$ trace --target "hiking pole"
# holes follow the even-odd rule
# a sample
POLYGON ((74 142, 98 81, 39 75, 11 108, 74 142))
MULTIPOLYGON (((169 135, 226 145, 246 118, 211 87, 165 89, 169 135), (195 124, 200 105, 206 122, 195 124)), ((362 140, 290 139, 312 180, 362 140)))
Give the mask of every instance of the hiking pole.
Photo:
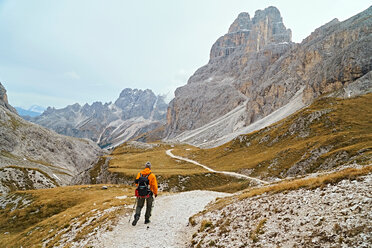
POLYGON ((132 214, 133 215, 135 208, 137 204, 138 199, 136 196, 136 201, 134 205, 133 206, 132 212, 130 216, 130 218, 128 222, 129 224, 130 222, 132 214))

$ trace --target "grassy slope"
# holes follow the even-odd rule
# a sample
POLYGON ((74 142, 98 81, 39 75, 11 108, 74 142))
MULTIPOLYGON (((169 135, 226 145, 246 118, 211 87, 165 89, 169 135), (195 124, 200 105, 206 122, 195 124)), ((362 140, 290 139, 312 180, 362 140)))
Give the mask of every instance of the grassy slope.
MULTIPOLYGON (((162 189, 165 191, 182 191, 202 189, 206 189, 227 192, 234 192, 248 187, 254 185, 254 182, 250 182, 245 180, 239 179, 233 177, 215 173, 211 173, 204 169, 194 164, 172 158, 166 155, 165 151, 169 149, 181 150, 192 149, 194 147, 187 145, 182 145, 172 146, 164 144, 159 144, 159 146, 149 149, 137 149, 127 145, 128 144, 123 144, 114 150, 110 156, 109 171, 124 178, 134 178, 140 170, 144 169, 144 165, 147 161, 151 161, 153 173, 157 176, 158 183, 164 185, 162 189)), ((90 175, 93 177, 96 175, 90 175)))
POLYGON ((355 162, 363 164, 371 164, 372 146, 372 93, 357 98, 342 100, 344 99, 327 98, 319 99, 309 107, 300 111, 289 117, 264 129, 239 137, 228 143, 219 147, 211 149, 202 149, 194 148, 188 151, 184 150, 175 150, 175 154, 188 157, 198 161, 217 170, 225 170, 245 172, 252 176, 269 177, 282 177, 286 176, 288 169, 295 165, 299 170, 299 174, 311 173, 320 169, 330 169, 342 164, 355 162))
MULTIPOLYGON (((4 209, 0 209, 0 247, 39 247, 44 240, 49 240, 47 247, 52 247, 58 243, 63 235, 73 228, 78 227, 83 227, 84 223, 90 224, 77 232, 73 240, 78 240, 106 221, 115 218, 118 212, 129 211, 123 208, 124 204, 133 204, 133 199, 128 198, 121 200, 114 197, 126 195, 132 196, 133 192, 133 188, 115 185, 109 186, 107 190, 101 190, 102 185, 97 185, 93 186, 79 186, 61 187, 50 189, 23 191, 18 191, 3 197, 8 201, 4 209), (98 212, 114 207, 114 211, 103 214, 97 216, 98 212), (16 199, 21 199, 17 204, 16 199)), ((0 203, 5 201, 1 198, 0 203)))

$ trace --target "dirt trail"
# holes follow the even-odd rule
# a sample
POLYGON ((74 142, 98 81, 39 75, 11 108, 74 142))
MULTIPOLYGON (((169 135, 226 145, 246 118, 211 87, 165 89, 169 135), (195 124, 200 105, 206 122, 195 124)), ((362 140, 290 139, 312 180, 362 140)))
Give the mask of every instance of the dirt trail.
POLYGON ((166 151, 166 153, 167 155, 173 158, 186 161, 202 167, 207 170, 211 172, 224 174, 239 178, 242 178, 255 181, 261 184, 268 184, 268 182, 255 178, 251 177, 241 174, 233 172, 223 171, 217 171, 210 168, 193 160, 172 154, 172 152, 170 152, 174 149, 170 149, 166 151))
POLYGON ((208 191, 197 191, 184 192, 172 195, 164 195, 156 198, 151 219, 151 223, 147 225, 144 224, 144 220, 145 206, 142 210, 141 218, 135 227, 128 223, 129 216, 125 216, 120 219, 118 224, 112 232, 103 232, 97 240, 94 247, 136 248, 140 247, 162 248, 160 247, 168 248, 187 247, 191 239, 192 232, 192 228, 187 228, 189 217, 203 210, 208 203, 214 200, 218 197, 228 196, 230 194, 208 191))

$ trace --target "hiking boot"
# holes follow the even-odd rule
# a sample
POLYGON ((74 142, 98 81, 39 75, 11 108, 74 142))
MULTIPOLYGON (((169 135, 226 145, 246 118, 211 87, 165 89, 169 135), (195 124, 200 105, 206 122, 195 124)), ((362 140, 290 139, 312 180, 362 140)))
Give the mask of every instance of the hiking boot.
POLYGON ((132 226, 135 226, 137 223, 139 219, 139 217, 135 216, 133 222, 132 221, 132 226))
POLYGON ((151 221, 148 219, 146 219, 144 223, 145 224, 149 224, 151 221))

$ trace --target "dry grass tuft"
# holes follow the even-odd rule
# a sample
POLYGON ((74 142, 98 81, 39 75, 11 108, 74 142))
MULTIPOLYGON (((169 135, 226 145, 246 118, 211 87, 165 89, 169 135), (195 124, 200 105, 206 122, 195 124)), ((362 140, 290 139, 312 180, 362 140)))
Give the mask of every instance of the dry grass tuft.
POLYGON ((254 243, 258 241, 258 238, 259 234, 263 234, 263 228, 267 220, 267 218, 263 218, 265 219, 261 219, 256 228, 250 233, 250 237, 254 243))
POLYGON ((205 230, 209 228, 212 228, 213 227, 213 223, 209 220, 203 220, 201 223, 201 225, 199 231, 199 232, 203 232, 205 230))

